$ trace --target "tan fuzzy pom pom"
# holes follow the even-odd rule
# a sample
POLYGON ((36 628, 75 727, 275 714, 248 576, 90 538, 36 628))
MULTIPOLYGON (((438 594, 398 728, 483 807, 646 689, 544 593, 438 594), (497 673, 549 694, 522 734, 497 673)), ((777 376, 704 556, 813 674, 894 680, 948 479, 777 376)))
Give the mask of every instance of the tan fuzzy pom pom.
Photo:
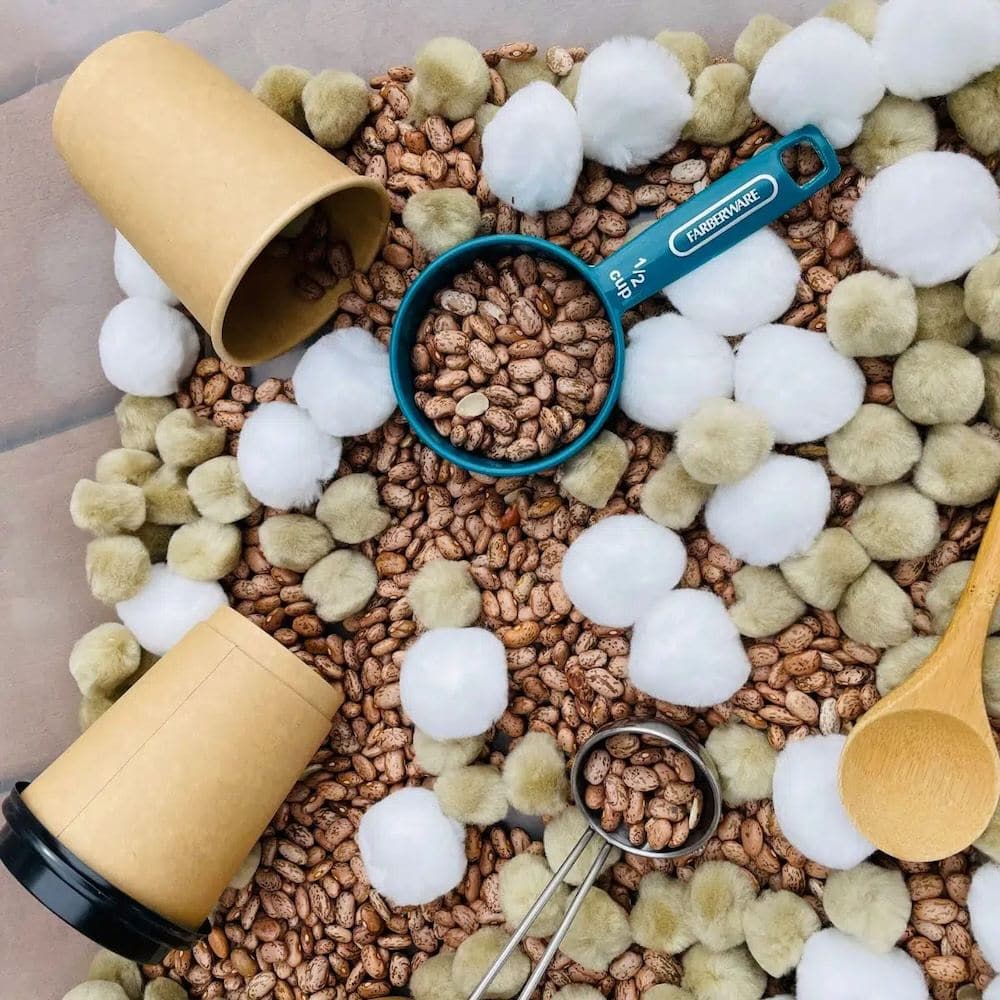
POLYGON ((265 519, 258 528, 259 543, 264 556, 272 565, 304 573, 334 549, 334 543, 327 528, 315 518, 299 514, 281 514, 265 519))
POLYGON ((602 889, 592 888, 587 894, 561 945, 561 952, 588 970, 605 971, 613 960, 629 948, 633 941, 626 911, 602 889))
POLYGON ((735 41, 733 51, 735 60, 751 73, 755 72, 767 51, 791 30, 791 26, 769 14, 763 13, 752 18, 735 41))
POLYGON ((848 587, 836 611, 837 618, 844 632, 855 641, 880 648, 901 644, 911 637, 914 608, 907 593, 899 587, 885 571, 873 563, 857 580, 848 587))
POLYGON ((477 111, 474 117, 478 133, 482 136, 487 126, 495 116, 499 108, 497 105, 489 104, 483 104, 477 111))
POLYGON ((919 434, 915 426, 900 413, 891 407, 877 404, 863 404, 846 425, 826 438, 829 462, 835 473, 852 482, 862 485, 883 485, 905 477, 920 458, 922 446, 919 434))
POLYGON ((915 636, 900 645, 886 650, 881 657, 876 669, 876 685, 881 695, 886 695, 905 681, 932 653, 938 642, 938 636, 915 636))
POLYGON ((253 846, 235 874, 230 879, 228 885, 239 890, 249 885, 261 862, 262 852, 259 842, 253 846))
POLYGON ((743 943, 745 939, 743 927, 743 912, 757 894, 757 888, 748 872, 734 864, 724 861, 711 861, 699 865, 689 883, 689 900, 692 932, 700 942, 715 951, 723 951, 743 943))
POLYGON ((654 37, 654 41, 676 57, 680 62, 691 80, 695 80, 711 62, 711 51, 707 42, 695 32, 683 31, 663 30, 654 37))
MULTIPOLYGON (((570 983, 554 994, 553 1000, 605 1000, 604 995, 594 987, 583 983, 570 983)), ((653 991, 647 991, 642 995, 648 999, 656 1000, 652 993, 658 988, 654 986, 653 991)))
POLYGON ((658 523, 675 530, 681 530, 688 527, 693 523, 712 492, 712 487, 695 481, 685 470, 675 452, 667 456, 662 466, 647 481, 640 495, 640 505, 643 513, 658 523))
POLYGON ((700 144, 719 145, 731 142, 748 130, 753 119, 753 112, 748 100, 751 81, 750 73, 737 63, 712 64, 703 69, 695 79, 692 96, 694 103, 691 117, 684 129, 684 136, 700 144))
POLYGON ((133 635, 126 627, 116 622, 99 625, 87 632, 74 644, 69 657, 69 669, 81 693, 86 696, 95 693, 113 694, 138 670, 140 662, 140 647, 133 635))
POLYGON ((724 802, 730 806, 737 806, 749 801, 770 798, 777 754, 764 734, 738 722, 714 728, 706 741, 706 749, 714 762, 719 773, 724 802))
POLYGON ((93 692, 82 698, 78 709, 77 719, 81 733, 85 731, 114 704, 114 699, 101 692, 93 692))
POLYGON ((1000 718, 1000 638, 988 638, 985 647, 983 665, 983 685, 985 702, 988 715, 994 718, 1000 718))
POLYGON ((486 826, 500 822, 508 813, 508 803, 501 776, 497 769, 487 764, 448 769, 435 781, 434 790, 443 813, 463 824, 486 826))
POLYGON ((548 66, 544 54, 538 54, 526 60, 514 60, 502 59, 498 65, 497 70, 506 87, 508 97, 529 84, 538 81, 554 85, 558 79, 556 75, 548 66))
MULTIPOLYGON (((456 951, 452 968, 452 977, 462 996, 470 995, 490 966, 510 940, 510 935, 498 927, 483 927, 464 940, 456 951)), ((517 994, 529 975, 531 964, 526 954, 518 948, 511 955, 484 994, 484 999, 507 1000, 517 994)))
POLYGON ((290 65, 276 65, 270 67, 263 72, 253 85, 252 92, 255 97, 280 116, 301 130, 306 131, 307 125, 302 102, 303 89, 313 75, 309 71, 290 65))
POLYGON ((415 59, 416 87, 411 87, 411 109, 419 120, 429 115, 439 114, 451 121, 456 121, 473 116, 485 100, 490 88, 489 70, 480 52, 466 40, 452 37, 437 37, 426 43, 418 52, 415 59))
POLYGON ((591 443, 562 466, 558 478, 561 489, 575 499, 595 509, 603 508, 608 503, 627 468, 629 460, 628 445, 616 435, 608 431, 601 431, 591 443))
POLYGON ((130 1000, 139 1000, 142 994, 142 977, 137 963, 106 949, 100 949, 89 964, 87 979, 116 983, 123 989, 130 1000))
POLYGON ((414 1000, 466 1000, 467 995, 459 990, 453 981, 454 952, 440 952, 419 965, 413 972, 408 985, 414 1000))
POLYGON ((239 528, 231 524, 220 524, 205 517, 176 529, 170 540, 167 555, 167 563, 174 572, 195 580, 218 580, 232 572, 239 563, 241 551, 241 534, 239 528))
POLYGON ((918 316, 916 340, 942 340, 960 347, 966 347, 975 338, 975 327, 965 312, 963 287, 953 282, 916 289, 918 316))
POLYGON ((92 980, 80 984, 74 987, 63 996, 62 1000, 131 1000, 119 984, 101 980, 92 980))
POLYGON ((140 487, 124 483, 99 483, 82 478, 73 489, 70 502, 70 512, 72 520, 77 527, 99 536, 113 535, 123 531, 134 531, 142 525, 146 518, 146 501, 140 487))
POLYGON ((89 543, 86 550, 85 565, 87 579, 92 595, 104 604, 112 605, 135 596, 147 582, 152 568, 149 553, 141 540, 133 536, 116 535, 95 539, 89 543))
POLYGON ((406 594, 415 618, 426 628, 463 627, 473 624, 482 612, 481 594, 470 573, 467 562, 438 559, 424 564, 416 573, 406 594))
POLYGON ((477 200, 466 191, 454 187, 417 192, 408 199, 403 212, 403 224, 412 232, 418 243, 434 257, 477 235, 481 221, 481 213, 477 200))
POLYGON ((974 150, 984 155, 990 155, 1000 152, 1000 65, 967 84, 948 96, 947 105, 949 114, 961 135, 974 150))
POLYGON ((148 982, 143 993, 142 1000, 189 1000, 189 996, 186 990, 177 982, 166 977, 159 977, 148 982))
POLYGON ((144 450, 127 448, 117 448, 104 453, 96 463, 95 478, 98 483, 124 483, 140 487, 160 465, 160 460, 156 455, 144 450))
POLYGON ((176 529, 174 526, 153 524, 148 522, 135 531, 135 535, 145 547, 152 563, 162 562, 166 560, 170 539, 176 529))
POLYGON ((734 483, 748 475, 769 453, 773 445, 773 434, 767 421, 759 412, 748 406, 729 399, 707 399, 692 414, 681 421, 675 440, 675 451, 688 475, 700 482, 712 485, 734 483))
POLYGON ((360 553, 348 550, 339 550, 326 556, 309 569, 302 581, 302 587, 307 597, 315 603, 317 615, 326 622, 338 622, 363 609, 374 592, 377 584, 377 574, 371 562, 360 553))
POLYGON ((840 602, 847 587, 861 576, 872 561, 862 546, 845 528, 831 528, 823 531, 810 548, 803 554, 783 561, 780 565, 782 573, 794 592, 808 604, 823 610, 833 610, 840 602))
POLYGON ((985 400, 984 409, 986 417, 994 427, 1000 427, 1000 352, 988 351, 980 354, 979 358, 983 368, 985 380, 985 400))
POLYGON ((999 806, 986 829, 973 846, 986 855, 995 863, 1000 863, 1000 808, 999 806))
MULTIPOLYGON (((512 926, 519 926, 554 874, 543 859, 530 853, 524 853, 505 862, 499 871, 500 903, 507 923, 512 926)), ((547 937, 555 932, 565 912, 569 897, 569 889, 562 884, 530 926, 529 935, 536 937, 547 937)))
POLYGON ((893 561, 903 559, 917 559, 929 554, 940 540, 940 523, 936 504, 906 483, 895 483, 870 489, 865 495, 850 522, 850 531, 875 561, 893 561))
POLYGON ((189 469, 220 455, 225 448, 226 438, 225 429, 187 409, 177 409, 166 415, 156 428, 155 439, 158 452, 165 463, 179 467, 189 469))
POLYGON ((925 103, 887 94, 864 119, 860 135, 851 149, 852 163, 867 176, 873 176, 880 170, 914 153, 935 149, 937 142, 937 127, 933 110, 925 103))
POLYGON ((155 430, 160 421, 169 413, 177 408, 174 400, 168 397, 143 397, 126 394, 114 409, 122 447, 143 450, 151 452, 155 450, 155 430))
POLYGON ((576 95, 583 63, 578 61, 567 75, 560 80, 558 84, 558 89, 571 103, 575 102, 576 95))
POLYGON ((638 896, 630 914, 630 925, 635 942, 642 947, 672 955, 679 954, 695 942, 696 938, 691 927, 689 888, 686 883, 658 872, 649 872, 640 882, 638 896))
MULTIPOLYGON (((554 871, 560 867, 585 831, 589 828, 586 820, 576 807, 568 807, 548 822, 544 829, 543 840, 546 859, 550 868, 554 871)), ((582 881, 591 865, 595 862, 602 845, 595 837, 588 845, 570 869, 565 881, 570 885, 579 885, 582 881)), ((614 849, 601 872, 607 872, 620 858, 620 851, 614 849)))
POLYGON ((949 424, 932 427, 925 441, 923 453, 914 473, 913 483, 922 493, 941 504, 964 506, 980 503, 994 495, 1000 482, 1000 445, 990 437, 962 424, 949 424))
POLYGON ((741 947, 715 953, 703 945, 698 944, 689 949, 683 957, 683 974, 682 985, 698 1000, 759 1000, 763 995, 767 982, 766 974, 754 962, 746 948, 741 947))
POLYGON ((975 355, 964 349, 942 341, 929 340, 916 343, 899 357, 894 367, 892 384, 896 407, 907 417, 919 424, 963 423, 973 418, 983 404, 985 383, 982 367, 975 355))
POLYGON ((885 869, 870 863, 864 862, 851 869, 832 872, 828 877, 822 899, 824 909, 832 924, 844 933, 851 935, 874 952, 886 953, 895 945, 906 929, 911 911, 911 898, 902 873, 898 870, 885 869))
POLYGON ((309 79, 302 91, 302 104, 308 128, 317 142, 328 149, 336 149, 346 145, 363 123, 369 110, 368 98, 369 90, 367 83, 357 75, 349 72, 334 70, 325 70, 309 79))
POLYGON ((749 904, 742 917, 747 946, 753 958, 769 975, 780 978, 788 974, 798 964, 806 940, 821 927, 820 921, 815 911, 803 898, 789 891, 784 890, 776 892, 764 892, 749 904))
POLYGON ((431 775, 440 775, 450 768, 460 767, 470 763, 478 757, 484 746, 484 739, 480 736, 451 740, 436 740, 416 727, 413 737, 413 749, 415 761, 424 772, 431 775))
POLYGON ((822 16, 846 23, 867 40, 871 40, 875 32, 877 14, 879 5, 876 0, 835 0, 822 10, 822 16))
POLYGON ((659 984, 644 992, 642 995, 643 1000, 695 1000, 694 996, 688 991, 680 987, 669 984, 659 984))
MULTIPOLYGON (((959 599, 967 584, 973 565, 972 560, 963 560, 951 564, 940 570, 933 579, 925 595, 925 605, 932 617, 933 630, 938 634, 943 634, 951 620, 959 599)), ((1000 630, 1000 603, 993 611, 989 627, 991 634, 1000 630)))
POLYGON ((979 261, 968 274, 964 287, 964 309, 970 320, 978 326, 984 338, 994 344, 1000 342, 1000 253, 995 253, 979 261))
POLYGON ((376 536, 387 528, 391 519, 388 511, 379 504, 377 482, 372 475, 365 473, 355 473, 336 479, 324 492, 316 508, 316 517, 326 525, 334 539, 347 544, 357 544, 376 536))
POLYGON ((552 736, 546 733, 531 731, 524 736, 507 756, 504 767, 503 778, 510 803, 517 809, 530 815, 546 815, 558 813, 566 804, 568 796, 568 783, 566 775, 566 760, 552 736))
POLYGON ((186 485, 186 474, 182 469, 169 465, 163 465, 152 474, 142 487, 146 505, 146 518, 150 523, 164 525, 178 525, 188 523, 197 519, 198 515, 186 485))
POLYGON ((894 278, 875 271, 866 271, 848 276, 837 284, 829 296, 827 311, 827 331, 834 348, 848 357, 874 357, 900 354, 914 341, 918 319, 916 292, 906 278, 894 278))
POLYGON ((745 566, 731 576, 737 600, 729 608, 729 614, 742 635, 754 638, 759 638, 775 634, 794 622, 805 612, 805 604, 791 589, 778 569, 750 566, 745 566))
POLYGON ((220 523, 230 523, 243 519, 255 511, 260 505, 249 493, 239 473, 238 462, 234 456, 222 455, 196 466, 188 475, 187 487, 194 505, 202 515, 220 523))

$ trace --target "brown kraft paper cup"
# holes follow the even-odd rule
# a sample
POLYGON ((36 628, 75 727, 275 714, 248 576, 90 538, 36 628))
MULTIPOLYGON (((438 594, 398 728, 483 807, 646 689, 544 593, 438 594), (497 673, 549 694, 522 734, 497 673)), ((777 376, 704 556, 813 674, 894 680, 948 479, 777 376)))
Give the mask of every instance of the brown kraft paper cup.
POLYGON ((344 700, 342 689, 323 680, 273 639, 230 608, 224 608, 193 629, 22 793, 23 803, 60 845, 130 898, 183 928, 198 929, 329 731, 332 718, 344 700))
POLYGON ((358 269, 371 265, 382 243, 389 218, 389 198, 380 184, 353 172, 194 51, 160 34, 143 31, 116 37, 90 54, 67 79, 54 110, 54 140, 70 171, 110 223, 130 241, 210 335, 216 351, 226 360, 246 365, 272 358, 309 336, 331 316, 348 284, 346 279, 314 302, 302 299, 294 289, 295 260, 262 254, 266 246, 286 225, 315 204, 323 207, 334 235, 350 244, 358 269))

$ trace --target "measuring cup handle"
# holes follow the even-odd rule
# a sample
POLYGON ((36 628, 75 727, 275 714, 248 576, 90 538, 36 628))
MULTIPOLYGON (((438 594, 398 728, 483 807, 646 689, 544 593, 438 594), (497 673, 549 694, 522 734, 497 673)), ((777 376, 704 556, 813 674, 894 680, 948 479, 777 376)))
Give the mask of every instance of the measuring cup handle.
POLYGON ((803 202, 836 178, 841 171, 834 149, 818 129, 808 125, 780 139, 685 202, 639 234, 602 263, 593 267, 593 278, 620 315, 803 202), (822 163, 820 170, 803 184, 794 179, 782 162, 782 152, 804 143, 815 149, 822 163))

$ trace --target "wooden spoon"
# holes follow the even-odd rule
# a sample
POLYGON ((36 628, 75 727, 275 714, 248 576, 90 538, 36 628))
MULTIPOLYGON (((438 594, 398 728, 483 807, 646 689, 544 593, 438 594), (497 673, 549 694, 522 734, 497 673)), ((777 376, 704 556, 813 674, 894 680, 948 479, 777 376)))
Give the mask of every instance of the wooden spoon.
POLYGON ((908 680, 881 700, 859 720, 850 734, 840 764, 839 786, 843 804, 857 827, 879 849, 899 859, 916 862, 939 860, 967 848, 986 828, 1000 800, 1000 762, 986 712, 982 686, 982 664, 991 616, 1000 594, 1000 502, 994 508, 968 582, 950 624, 932 654, 908 680))

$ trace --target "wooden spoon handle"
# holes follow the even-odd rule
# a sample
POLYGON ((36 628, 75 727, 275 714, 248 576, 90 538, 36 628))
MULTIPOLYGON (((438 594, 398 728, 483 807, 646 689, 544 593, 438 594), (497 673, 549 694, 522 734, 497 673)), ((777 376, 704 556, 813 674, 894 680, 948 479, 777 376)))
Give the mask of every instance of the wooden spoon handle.
POLYGON ((994 506, 975 561, 969 579, 956 607, 955 613, 942 641, 958 642, 971 648, 979 636, 984 641, 989 632, 989 623, 1000 594, 1000 512, 1000 502, 994 506))

